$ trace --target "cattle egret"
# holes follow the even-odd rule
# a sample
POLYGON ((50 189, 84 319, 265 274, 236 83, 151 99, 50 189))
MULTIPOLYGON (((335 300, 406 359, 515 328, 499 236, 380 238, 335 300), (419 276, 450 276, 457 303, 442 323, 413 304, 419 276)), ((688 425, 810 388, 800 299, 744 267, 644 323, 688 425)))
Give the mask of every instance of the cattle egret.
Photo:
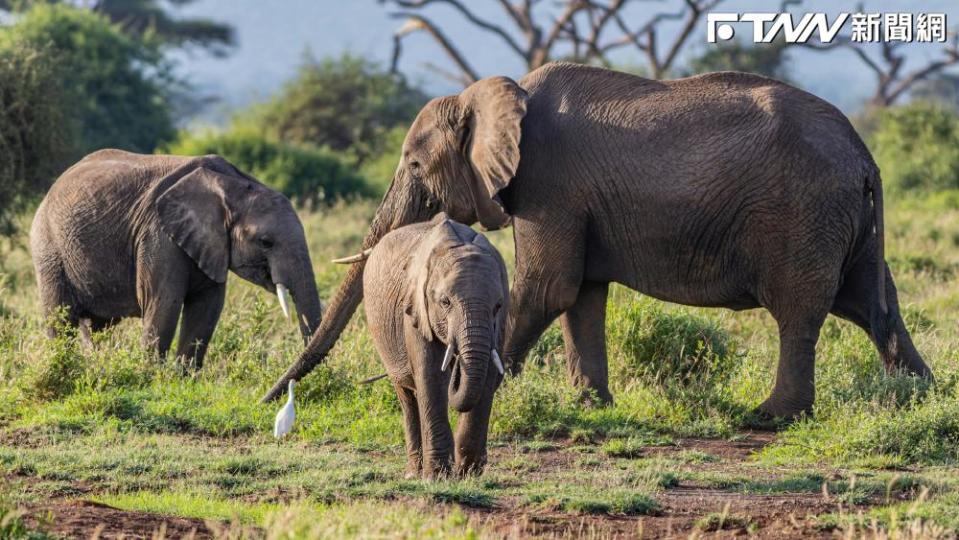
POLYGON ((288 385, 288 399, 284 406, 279 410, 276 416, 274 427, 274 437, 279 439, 291 431, 295 420, 294 395, 294 385, 295 381, 291 379, 288 385))

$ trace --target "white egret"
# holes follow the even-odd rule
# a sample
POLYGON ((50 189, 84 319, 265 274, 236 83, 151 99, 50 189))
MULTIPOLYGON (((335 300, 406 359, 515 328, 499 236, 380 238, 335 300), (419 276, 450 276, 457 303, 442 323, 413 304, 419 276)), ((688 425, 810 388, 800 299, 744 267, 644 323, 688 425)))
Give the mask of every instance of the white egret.
POLYGON ((295 381, 291 379, 288 385, 288 399, 284 406, 279 410, 276 416, 274 427, 274 437, 279 439, 291 431, 295 420, 294 393, 294 387, 295 381))

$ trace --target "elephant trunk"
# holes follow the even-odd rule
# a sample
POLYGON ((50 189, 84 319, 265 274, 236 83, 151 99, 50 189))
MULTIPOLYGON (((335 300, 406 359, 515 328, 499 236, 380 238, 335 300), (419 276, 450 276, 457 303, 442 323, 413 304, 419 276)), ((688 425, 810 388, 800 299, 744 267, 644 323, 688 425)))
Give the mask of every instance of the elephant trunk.
POLYGON ((315 277, 311 267, 308 263, 305 271, 301 273, 301 277, 293 282, 290 288, 296 307, 299 328, 305 344, 309 341, 313 331, 318 328, 321 320, 322 310, 319 294, 316 287, 315 277))
MULTIPOLYGON (((275 399, 283 394, 289 380, 300 380, 322 361, 335 344, 362 300, 362 282, 365 260, 352 265, 328 307, 326 315, 315 330, 305 350, 261 400, 265 403, 275 399)), ((371 248, 390 231, 401 226, 429 219, 440 208, 431 208, 426 195, 415 183, 405 182, 403 177, 396 176, 378 209, 362 245, 363 250, 371 248)))
POLYGON ((456 341, 459 348, 459 357, 451 376, 448 394, 450 406, 460 412, 469 412, 476 406, 484 394, 487 374, 490 368, 492 343, 491 336, 491 323, 485 309, 480 306, 466 309, 466 322, 456 341))
POLYGON ((281 307, 286 315, 288 311, 288 303, 285 297, 289 293, 296 307, 298 325, 305 343, 319 324, 321 319, 321 305, 310 258, 304 237, 301 249, 278 254, 270 261, 270 272, 281 307))

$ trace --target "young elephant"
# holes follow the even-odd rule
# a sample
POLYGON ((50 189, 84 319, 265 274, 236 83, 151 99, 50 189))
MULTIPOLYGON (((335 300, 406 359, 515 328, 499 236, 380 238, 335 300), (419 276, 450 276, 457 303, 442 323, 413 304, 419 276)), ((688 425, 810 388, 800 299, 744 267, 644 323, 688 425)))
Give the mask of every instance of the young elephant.
POLYGON ((486 461, 486 437, 493 395, 502 378, 503 369, 497 350, 502 344, 508 297, 507 273, 502 258, 483 235, 441 213, 428 222, 405 226, 386 235, 370 253, 364 277, 365 309, 374 342, 396 391, 404 414, 409 477, 422 474, 429 479, 450 473, 453 438, 446 409, 451 406, 461 413, 455 439, 455 473, 460 475, 481 473, 486 461))
MULTIPOLYGON (((289 291, 296 303, 301 331, 305 339, 319 325, 321 309, 303 228, 290 202, 283 195, 261 184, 218 156, 189 157, 134 154, 117 150, 101 150, 82 159, 56 181, 37 210, 29 237, 44 315, 62 306, 68 309, 69 324, 78 325, 85 320, 93 330, 105 328, 124 317, 143 317, 143 342, 165 356, 183 313, 177 355, 199 368, 223 307, 228 270, 278 295, 282 309, 288 311, 284 295, 289 291)), ((85 324, 80 327, 87 339, 85 324)))

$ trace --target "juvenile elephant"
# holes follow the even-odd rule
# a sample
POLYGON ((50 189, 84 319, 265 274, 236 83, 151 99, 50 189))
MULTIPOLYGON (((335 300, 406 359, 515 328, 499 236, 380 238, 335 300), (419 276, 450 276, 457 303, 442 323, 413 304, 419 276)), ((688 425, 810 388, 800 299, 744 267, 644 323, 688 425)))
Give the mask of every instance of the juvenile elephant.
POLYGON ((385 236, 370 253, 363 282, 367 320, 374 343, 397 393, 404 414, 409 476, 423 475, 428 478, 448 474, 454 443, 447 412, 448 405, 460 412, 455 442, 455 472, 460 475, 482 472, 486 462, 486 438, 493 395, 501 380, 503 368, 496 349, 502 344, 508 300, 508 282, 504 261, 485 237, 441 213, 429 222, 402 227, 385 236))
MULTIPOLYGON (((814 400, 814 355, 821 325, 829 312, 852 321, 870 334, 888 368, 931 377, 901 319, 894 281, 883 257, 883 200, 879 171, 863 142, 840 111, 817 97, 777 81, 750 74, 722 72, 669 81, 657 81, 588 66, 556 62, 533 71, 518 82, 499 76, 475 82, 458 95, 436 98, 423 108, 406 136, 397 172, 363 243, 364 250, 374 246, 390 229, 427 219, 442 210, 458 221, 496 228, 513 223, 516 263, 504 356, 508 368, 518 370, 529 350, 552 320, 560 316, 572 381, 610 401, 604 323, 608 284, 614 281, 656 298, 681 304, 738 309, 767 308, 779 325, 780 351, 775 387, 759 410, 770 415, 789 417, 811 410, 814 400)), ((281 394, 289 378, 300 379, 320 361, 335 342, 362 298, 363 263, 358 256, 307 349, 265 397, 281 394)))
POLYGON ((223 307, 228 270, 278 295, 283 311, 288 312, 285 295, 289 292, 296 304, 301 332, 305 340, 318 325, 321 309, 303 228, 290 202, 217 156, 189 157, 134 154, 117 150, 102 150, 89 155, 66 171, 53 185, 36 212, 29 237, 41 302, 45 315, 62 306, 67 308, 69 324, 89 323, 91 330, 106 328, 124 317, 143 317, 143 342, 165 356, 183 311, 177 355, 199 368, 223 307))

